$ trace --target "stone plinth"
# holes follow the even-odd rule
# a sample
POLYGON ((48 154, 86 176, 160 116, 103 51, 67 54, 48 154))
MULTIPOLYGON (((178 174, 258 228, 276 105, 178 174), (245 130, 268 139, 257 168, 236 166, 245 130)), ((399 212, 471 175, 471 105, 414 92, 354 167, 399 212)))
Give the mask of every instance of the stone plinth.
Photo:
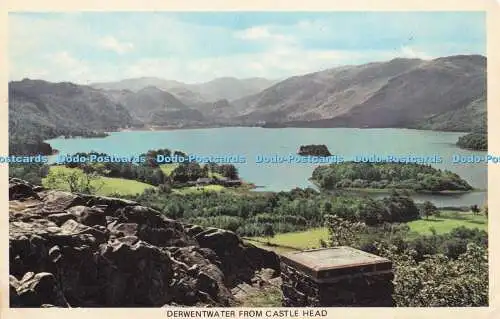
POLYGON ((283 307, 304 307, 308 306, 325 307, 338 307, 342 306, 351 307, 390 307, 394 305, 392 297, 393 289, 393 279, 392 264, 390 260, 349 247, 340 247, 303 251, 282 256, 281 268, 283 299, 283 307))

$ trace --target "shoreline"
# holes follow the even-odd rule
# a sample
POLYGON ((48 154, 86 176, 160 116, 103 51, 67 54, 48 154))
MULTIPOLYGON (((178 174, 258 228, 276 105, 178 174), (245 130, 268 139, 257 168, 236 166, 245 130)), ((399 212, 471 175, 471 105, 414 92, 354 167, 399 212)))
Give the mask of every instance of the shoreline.
POLYGON ((319 191, 327 192, 331 193, 337 191, 341 191, 355 193, 380 194, 389 194, 393 191, 400 192, 404 191, 409 193, 411 195, 431 195, 440 196, 461 195, 473 193, 478 192, 487 192, 487 189, 481 189, 473 188, 470 190, 463 191, 461 190, 456 190, 432 191, 417 191, 408 189, 386 188, 348 188, 328 189, 324 189, 319 186, 314 180, 308 179, 313 185, 317 187, 319 191))
MULTIPOLYGON (((467 194, 477 192, 487 192, 487 190, 479 189, 474 189, 466 191, 456 190, 432 191, 418 191, 407 189, 387 188, 383 189, 373 188, 339 188, 338 191, 354 192, 369 193, 379 193, 383 194, 385 193, 389 194, 391 191, 395 191, 399 192, 404 191, 408 192, 411 195, 434 195, 439 196, 460 195, 467 194)), ((328 191, 335 191, 333 190, 325 190, 328 191)))
MULTIPOLYGON (((261 125, 249 125, 251 124, 246 125, 242 124, 228 125, 220 124, 222 125, 211 125, 189 126, 177 127, 179 126, 152 126, 137 128, 122 128, 112 131, 106 132, 115 132, 154 131, 169 131, 178 130, 201 129, 228 128, 234 127, 245 128, 279 129, 295 128, 308 129, 360 129, 364 130, 377 129, 396 129, 418 131, 429 131, 443 133, 471 133, 467 131, 436 130, 415 128, 401 127, 359 127, 337 126, 314 127, 312 126, 284 126, 276 127, 261 125)), ((456 147, 460 148, 459 146, 456 147)))

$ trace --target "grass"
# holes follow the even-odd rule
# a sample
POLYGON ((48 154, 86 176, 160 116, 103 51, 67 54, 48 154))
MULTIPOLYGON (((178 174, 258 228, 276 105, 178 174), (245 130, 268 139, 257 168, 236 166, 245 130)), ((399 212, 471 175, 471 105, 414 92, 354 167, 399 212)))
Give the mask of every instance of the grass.
POLYGON ((270 287, 254 294, 249 295, 239 306, 242 307, 282 307, 282 290, 278 287, 270 287))
POLYGON ((408 223, 410 230, 422 235, 428 235, 432 234, 431 228, 435 229, 436 233, 441 234, 449 232, 454 228, 462 226, 469 228, 478 228, 487 231, 488 223, 486 216, 481 214, 475 215, 470 212, 442 211, 439 217, 431 217, 428 219, 424 219, 413 221, 408 223))
POLYGON ((312 249, 320 247, 320 240, 328 241, 328 230, 323 227, 321 228, 314 228, 306 231, 285 233, 275 235, 274 237, 268 240, 271 245, 267 245, 268 238, 264 237, 260 237, 248 238, 249 241, 257 246, 272 250, 278 253, 284 253, 291 252, 295 250, 303 250, 312 249))
MULTIPOLYGON (((109 196, 114 194, 127 195, 133 195, 142 193, 145 190, 149 188, 155 188, 155 186, 145 183, 133 180, 119 178, 105 177, 101 176, 93 182, 93 185, 100 187, 97 193, 98 195, 109 196)), ((227 188, 221 185, 207 185, 205 186, 192 186, 179 189, 172 189, 173 193, 184 195, 188 194, 199 193, 206 191, 218 192, 225 191, 237 193, 248 189, 243 186, 236 188, 227 188)), ((163 172, 168 175, 173 171, 178 164, 164 164, 160 166, 163 172)), ((77 168, 70 168, 58 165, 49 167, 51 171, 58 171, 69 172, 72 170, 81 170, 77 168)), ((62 190, 69 191, 69 186, 62 182, 52 187, 62 190)), ((42 179, 42 184, 47 187, 46 178, 42 179)))
MULTIPOLYGON (((160 168, 166 176, 170 176, 173 170, 178 167, 179 164, 175 163, 171 163, 167 164, 162 164, 161 163, 160 168)), ((210 178, 216 178, 220 179, 223 178, 223 175, 219 173, 209 171, 208 176, 210 178)))
MULTIPOLYGON (((102 185, 97 192, 98 195, 109 196, 114 194, 127 195, 134 195, 142 192, 148 188, 155 188, 151 185, 137 181, 119 178, 104 177, 100 177, 94 181, 93 180, 93 185, 97 186, 102 185)), ((58 171, 69 172, 72 170, 80 170, 77 168, 70 168, 63 166, 51 166, 49 171, 58 171)), ((69 191, 69 187, 65 183, 61 182, 54 186, 53 188, 62 190, 69 191)), ((46 178, 42 179, 42 184, 47 187, 46 178)))

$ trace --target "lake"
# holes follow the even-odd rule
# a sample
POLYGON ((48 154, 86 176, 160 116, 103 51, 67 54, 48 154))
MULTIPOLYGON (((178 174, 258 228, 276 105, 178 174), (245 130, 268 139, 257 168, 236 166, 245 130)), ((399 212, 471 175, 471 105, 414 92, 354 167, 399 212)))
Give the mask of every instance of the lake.
POLYGON ((128 156, 141 154, 151 149, 168 148, 172 150, 180 150, 187 153, 206 156, 213 155, 243 155, 248 162, 241 164, 235 164, 239 171, 242 179, 262 187, 257 190, 272 191, 289 190, 296 187, 307 187, 312 185, 308 180, 316 164, 257 164, 255 159, 258 154, 287 156, 295 153, 300 145, 311 144, 326 144, 332 154, 343 157, 347 161, 359 155, 433 156, 438 154, 443 159, 442 163, 432 165, 437 168, 453 171, 469 182, 475 188, 483 190, 459 195, 420 195, 413 197, 418 201, 429 199, 439 206, 459 206, 476 204, 481 205, 486 202, 487 174, 487 165, 483 163, 479 164, 452 164, 452 155, 485 155, 486 152, 464 150, 455 146, 457 139, 466 133, 426 131, 403 129, 306 128, 291 128, 271 129, 251 127, 227 127, 229 128, 190 129, 163 131, 141 131, 111 132, 107 138, 96 138, 54 139, 47 141, 62 154, 96 151, 112 155, 128 156))

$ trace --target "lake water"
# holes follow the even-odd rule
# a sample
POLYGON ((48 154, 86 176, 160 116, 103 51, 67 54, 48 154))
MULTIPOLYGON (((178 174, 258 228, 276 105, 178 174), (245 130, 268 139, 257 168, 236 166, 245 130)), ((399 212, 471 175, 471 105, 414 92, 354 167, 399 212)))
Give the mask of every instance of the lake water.
MULTIPOLYGON (((277 191, 312 186, 308 180, 316 164, 256 164, 255 159, 259 154, 288 156, 295 153, 300 145, 309 144, 326 144, 332 154, 340 156, 349 161, 358 155, 372 155, 427 156, 440 155, 444 163, 431 164, 437 168, 450 170, 458 174, 476 188, 484 190, 487 188, 487 164, 452 164, 452 155, 485 155, 486 152, 464 150, 455 146, 457 139, 465 133, 425 131, 402 129, 368 129, 334 128, 330 129, 298 128, 269 129, 261 128, 229 127, 231 128, 194 129, 185 130, 112 132, 108 137, 100 139, 54 139, 47 141, 62 154, 94 151, 123 156, 137 155, 152 149, 166 148, 204 156, 215 155, 244 155, 248 163, 234 165, 239 169, 241 178, 262 187, 258 190, 277 191)), ((441 196, 419 195, 414 198, 418 201, 430 199, 438 206, 457 206, 486 203, 486 191, 478 191, 466 194, 441 196)))

